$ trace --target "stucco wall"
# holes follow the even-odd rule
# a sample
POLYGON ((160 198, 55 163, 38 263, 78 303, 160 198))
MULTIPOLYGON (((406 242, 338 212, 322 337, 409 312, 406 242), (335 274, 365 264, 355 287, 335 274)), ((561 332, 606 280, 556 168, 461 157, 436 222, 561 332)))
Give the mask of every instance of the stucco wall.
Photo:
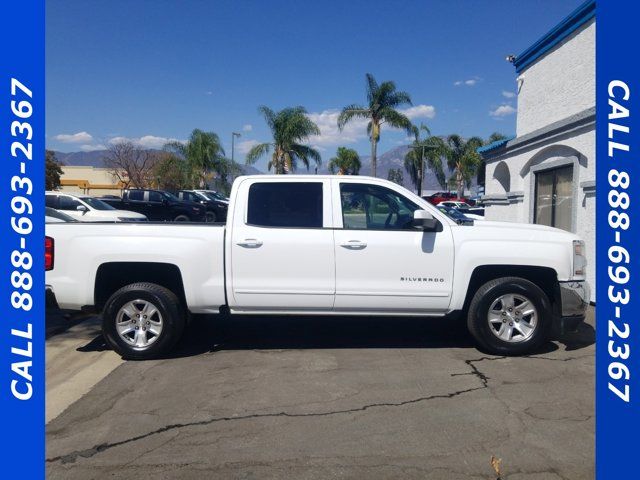
POLYGON ((109 195, 120 195, 121 191, 121 187, 116 179, 108 169, 89 166, 62 166, 63 173, 61 177, 62 184, 60 190, 70 193, 81 194, 86 194, 94 196, 109 195))
POLYGON ((517 136, 521 136, 591 107, 595 104, 595 19, 591 21, 525 70, 520 74, 521 82, 518 95, 517 124, 517 136))
POLYGON ((589 265, 587 278, 592 288, 592 300, 595 300, 595 192, 592 187, 595 177, 595 126, 590 125, 571 133, 489 159, 486 165, 486 197, 497 199, 506 204, 490 204, 485 209, 485 216, 487 220, 533 223, 534 216, 533 209, 535 191, 534 184, 535 171, 570 163, 574 164, 573 175, 574 192, 573 203, 573 224, 572 231, 585 240, 587 257, 589 265), (509 168, 511 192, 505 192, 503 178, 505 164, 509 168))

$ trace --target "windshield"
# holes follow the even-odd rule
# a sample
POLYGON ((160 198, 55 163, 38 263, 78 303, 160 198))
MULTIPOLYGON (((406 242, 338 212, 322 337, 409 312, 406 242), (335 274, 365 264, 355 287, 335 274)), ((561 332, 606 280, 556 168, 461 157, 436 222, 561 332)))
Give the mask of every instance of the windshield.
POLYGON ((166 198, 170 200, 179 202, 181 201, 179 198, 172 194, 168 192, 161 192, 162 195, 166 198))
POLYGON ((456 221, 471 221, 471 219, 456 209, 444 206, 437 206, 438 210, 442 212, 452 219, 456 221))
POLYGON ((115 208, 108 204, 98 199, 90 197, 80 197, 80 199, 91 207, 96 210, 115 210, 115 208))
POLYGON ((205 191, 201 193, 210 199, 215 200, 220 200, 227 201, 227 198, 220 194, 216 192, 212 191, 205 191))
POLYGON ((46 217, 50 217, 61 220, 61 221, 70 222, 74 222, 78 221, 76 220, 72 217, 64 213, 49 207, 45 207, 45 213, 46 217))

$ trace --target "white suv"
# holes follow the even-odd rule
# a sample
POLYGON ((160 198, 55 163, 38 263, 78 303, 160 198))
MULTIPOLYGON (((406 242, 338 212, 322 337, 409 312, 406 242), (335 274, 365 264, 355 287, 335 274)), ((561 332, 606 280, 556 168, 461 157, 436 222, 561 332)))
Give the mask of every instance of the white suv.
POLYGON ((118 221, 146 221, 147 217, 139 213, 117 209, 98 199, 84 195, 80 196, 56 191, 48 191, 46 194, 46 206, 58 210, 62 211, 77 220, 85 222, 118 221))

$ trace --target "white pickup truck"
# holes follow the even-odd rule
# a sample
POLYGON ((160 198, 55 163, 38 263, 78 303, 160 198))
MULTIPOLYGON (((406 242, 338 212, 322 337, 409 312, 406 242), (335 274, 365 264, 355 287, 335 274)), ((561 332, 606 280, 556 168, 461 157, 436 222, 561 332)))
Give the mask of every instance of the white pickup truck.
POLYGON ((127 358, 146 359, 168 351, 181 336, 189 314, 334 315, 440 316, 464 313, 470 331, 484 350, 500 354, 524 354, 548 339, 554 324, 569 329, 584 320, 590 289, 585 280, 584 244, 575 234, 544 226, 490 221, 457 223, 426 201, 394 183, 374 178, 354 176, 280 176, 239 177, 233 184, 226 224, 178 224, 156 223, 117 224, 83 223, 53 224, 46 225, 46 284, 50 295, 64 309, 93 309, 102 313, 104 337, 116 352, 127 358))

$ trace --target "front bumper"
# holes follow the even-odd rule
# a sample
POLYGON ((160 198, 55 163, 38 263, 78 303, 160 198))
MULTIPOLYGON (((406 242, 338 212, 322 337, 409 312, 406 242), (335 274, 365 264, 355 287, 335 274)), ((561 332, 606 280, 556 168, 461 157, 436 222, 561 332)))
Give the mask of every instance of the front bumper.
POLYGON ((580 323, 584 322, 587 308, 590 302, 590 285, 585 281, 575 281, 571 282, 559 282, 560 298, 559 313, 560 317, 559 322, 560 332, 574 331, 580 323))

